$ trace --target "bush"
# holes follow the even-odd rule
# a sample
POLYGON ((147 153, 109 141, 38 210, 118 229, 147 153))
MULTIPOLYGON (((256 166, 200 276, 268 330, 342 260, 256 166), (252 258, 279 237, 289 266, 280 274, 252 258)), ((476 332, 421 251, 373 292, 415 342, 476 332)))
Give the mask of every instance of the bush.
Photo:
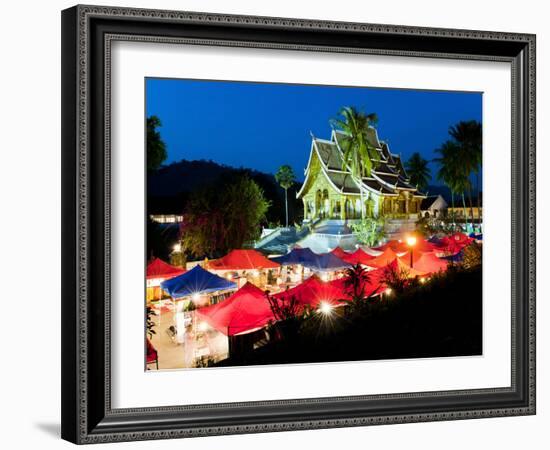
POLYGON ((351 227, 359 243, 369 246, 376 246, 384 237, 384 219, 380 218, 364 218, 359 222, 351 224, 351 227))

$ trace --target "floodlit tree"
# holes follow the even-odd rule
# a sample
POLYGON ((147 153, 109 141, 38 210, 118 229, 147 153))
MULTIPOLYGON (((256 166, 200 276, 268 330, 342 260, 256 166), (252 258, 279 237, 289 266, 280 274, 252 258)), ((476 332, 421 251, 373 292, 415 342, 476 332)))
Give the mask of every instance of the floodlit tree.
POLYGON ((275 175, 275 178, 278 184, 284 189, 285 193, 285 202, 286 226, 288 229, 288 203, 287 192, 290 187, 295 183, 295 175, 291 166, 287 165, 284 165, 280 167, 275 175))
POLYGON ((146 138, 147 158, 147 171, 156 171, 166 159, 167 157, 166 145, 162 139, 158 128, 162 126, 161 120, 156 116, 154 115, 147 118, 146 128, 147 128, 146 138))
POLYGON ((421 156, 419 152, 414 152, 406 163, 406 169, 411 181, 411 183, 417 187, 417 189, 423 190, 423 191, 427 189, 431 174, 430 170, 428 166, 428 161, 421 156))
POLYGON ((464 254, 462 264, 463 267, 467 269, 472 269, 477 267, 482 264, 482 246, 473 242, 463 249, 464 254))
POLYGON ((232 249, 242 248, 246 242, 250 242, 258 238, 260 234, 260 223, 265 220, 265 216, 270 204, 265 198, 262 189, 246 175, 240 175, 225 181, 220 184, 212 185, 194 194, 186 206, 180 228, 181 236, 182 250, 197 257, 207 256, 212 257, 218 256, 232 249))
POLYGON ((359 243, 372 247, 377 245, 385 237, 384 228, 384 219, 381 217, 367 217, 356 223, 351 223, 351 227, 359 243))
POLYGON ((358 110, 354 107, 343 107, 339 113, 340 117, 331 121, 334 126, 343 131, 345 137, 341 139, 339 144, 343 154, 342 161, 342 169, 345 170, 349 169, 353 177, 360 188, 361 202, 361 217, 365 218, 365 209, 364 194, 362 178, 370 176, 371 172, 379 158, 377 150, 369 141, 368 136, 369 130, 373 128, 377 123, 378 119, 376 113, 371 113, 367 114, 358 110))

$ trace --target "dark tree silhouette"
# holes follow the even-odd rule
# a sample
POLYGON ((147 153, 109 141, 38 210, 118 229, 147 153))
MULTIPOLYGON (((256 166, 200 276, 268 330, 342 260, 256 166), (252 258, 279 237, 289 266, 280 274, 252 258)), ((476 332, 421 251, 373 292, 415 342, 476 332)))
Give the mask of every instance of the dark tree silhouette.
POLYGON ((167 157, 166 145, 162 139, 158 128, 162 126, 160 119, 154 115, 147 118, 147 132, 146 136, 147 142, 147 171, 156 171, 166 159, 167 157))

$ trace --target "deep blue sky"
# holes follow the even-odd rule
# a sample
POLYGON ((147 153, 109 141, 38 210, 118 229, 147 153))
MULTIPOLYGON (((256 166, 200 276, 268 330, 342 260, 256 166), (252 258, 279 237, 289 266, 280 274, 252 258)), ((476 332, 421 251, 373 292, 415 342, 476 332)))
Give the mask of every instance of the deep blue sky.
MULTIPOLYGON (((167 145, 168 163, 181 160, 208 159, 231 166, 252 168, 273 174, 282 164, 290 164, 301 181, 308 157, 311 143, 310 131, 317 137, 329 139, 331 131, 329 121, 344 106, 354 106, 368 113, 375 112, 379 116, 378 130, 379 138, 386 141, 393 153, 401 153, 405 160, 416 150, 427 159, 433 159, 435 149, 448 138, 448 127, 462 120, 482 120, 482 94, 476 93, 345 87, 164 79, 146 79, 146 115, 158 115, 162 122, 161 135, 167 145)), ((431 164, 432 174, 437 170, 436 164, 431 164)))

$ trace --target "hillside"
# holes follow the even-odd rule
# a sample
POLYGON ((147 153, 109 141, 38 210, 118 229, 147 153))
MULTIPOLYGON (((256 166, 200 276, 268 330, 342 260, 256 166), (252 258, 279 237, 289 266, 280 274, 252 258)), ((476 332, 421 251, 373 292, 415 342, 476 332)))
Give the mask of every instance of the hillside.
MULTIPOLYGON (((284 190, 278 186, 273 175, 246 168, 236 168, 219 164, 213 161, 201 160, 190 161, 182 160, 160 168, 155 174, 148 175, 147 186, 147 208, 149 214, 179 214, 184 210, 185 204, 190 195, 197 191, 215 183, 222 178, 237 174, 246 174, 262 188, 265 196, 272 204, 267 215, 268 221, 284 223, 284 190)), ((288 191, 289 209, 289 222, 301 220, 302 210, 301 201, 296 200, 296 189, 300 189, 299 183, 288 191)))

